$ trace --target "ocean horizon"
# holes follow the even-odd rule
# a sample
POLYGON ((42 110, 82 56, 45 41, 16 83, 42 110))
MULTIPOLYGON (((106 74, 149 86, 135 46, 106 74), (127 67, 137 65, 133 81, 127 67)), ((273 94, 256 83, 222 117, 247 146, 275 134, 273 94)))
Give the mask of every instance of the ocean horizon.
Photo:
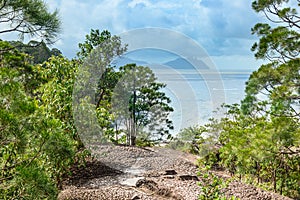
POLYGON ((239 103, 244 97, 245 84, 252 72, 251 70, 235 69, 231 68, 223 69, 225 68, 218 69, 210 58, 203 55, 201 58, 185 58, 170 52, 164 50, 150 49, 143 49, 130 52, 116 59, 112 64, 118 67, 133 63, 139 66, 149 67, 153 72, 157 78, 158 82, 166 83, 166 88, 162 90, 171 98, 171 105, 174 109, 169 118, 173 121, 174 128, 171 132, 172 135, 177 134, 180 130, 191 126, 202 125, 208 123, 210 118, 218 118, 222 117, 222 111, 215 112, 220 109, 222 104, 230 104, 239 103))
POLYGON ((164 76, 164 80, 160 78, 158 80, 166 84, 164 91, 171 99, 171 105, 174 109, 174 112, 170 115, 170 119, 174 122, 174 130, 171 131, 172 135, 177 134, 180 130, 191 126, 202 125, 208 123, 210 118, 218 118, 222 117, 222 111, 216 112, 221 106, 223 104, 231 104, 240 103, 246 94, 244 92, 246 84, 251 72, 237 72, 226 72, 220 73, 216 76, 209 76, 204 78, 202 75, 196 74, 192 74, 182 75, 182 78, 164 76))

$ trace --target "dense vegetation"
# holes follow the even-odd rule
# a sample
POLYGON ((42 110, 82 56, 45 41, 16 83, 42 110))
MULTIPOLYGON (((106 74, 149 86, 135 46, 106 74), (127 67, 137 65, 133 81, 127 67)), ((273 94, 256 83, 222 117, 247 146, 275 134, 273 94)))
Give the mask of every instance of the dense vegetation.
MULTIPOLYGON (((1 133, 0 138, 0 199, 39 199, 43 198, 52 199, 56 199, 57 194, 57 190, 61 182, 61 178, 71 164, 74 163, 79 151, 79 147, 78 138, 74 137, 75 131, 65 122, 69 121, 54 114, 58 112, 51 112, 50 107, 43 102, 43 98, 47 95, 43 90, 51 80, 47 75, 47 69, 42 65, 32 65, 33 58, 23 52, 29 53, 23 44, 19 42, 12 42, 0 41, 0 48, 1 65, 0 70, 0 129, 1 133)), ((57 12, 49 13, 42 1, 1 1, 1 23, 11 23, 10 29, 2 30, 0 33, 11 32, 18 32, 23 36, 27 34, 40 37, 41 39, 51 43, 59 31, 60 27, 60 22, 57 16, 57 12)), ((48 49, 43 42, 35 42, 42 45, 46 51, 48 49)), ((36 46, 35 52, 40 52, 40 46, 36 46)), ((39 59, 37 55, 32 55, 34 58, 39 59)))
POLYGON ((252 73, 246 85, 246 96, 240 104, 224 105, 226 110, 225 117, 219 120, 212 119, 210 123, 204 126, 193 127, 182 130, 178 137, 178 139, 174 145, 180 145, 187 150, 198 153, 204 156, 203 160, 206 165, 226 169, 233 175, 249 182, 294 198, 300 198, 300 110, 300 74, 300 60, 299 56, 300 42, 300 17, 296 10, 299 5, 299 1, 271 0, 255 0, 252 5, 255 11, 264 13, 270 24, 262 23, 256 24, 251 33, 259 36, 259 41, 253 45, 252 49, 255 53, 255 57, 259 59, 265 59, 270 62, 263 65, 256 71, 252 73), (193 140, 192 145, 183 141, 187 139, 193 140))
POLYGON ((56 48, 49 49, 46 44, 46 43, 42 41, 40 42, 35 41, 31 41, 27 44, 23 44, 22 42, 18 41, 10 41, 10 44, 13 46, 18 50, 21 52, 25 53, 30 56, 29 58, 29 62, 32 64, 40 64, 46 61, 52 56, 60 56, 62 55, 61 51, 56 48))
MULTIPOLYGON (((0 5, 0 22, 10 28, 0 31, 0 34, 10 32, 19 32, 22 39, 27 33, 42 40, 33 41, 26 45, 20 42, 0 41, 0 194, 0 199, 56 199, 63 175, 67 173, 71 165, 83 162, 89 153, 85 148, 83 140, 78 133, 79 127, 75 126, 72 94, 81 87, 75 84, 78 74, 86 71, 86 60, 90 60, 90 54, 99 53, 102 76, 98 77, 92 104, 97 113, 97 123, 106 141, 134 145, 151 145, 155 142, 170 138, 169 130, 173 128, 172 123, 168 118, 173 109, 169 106, 170 100, 161 90, 167 85, 158 82, 154 74, 149 68, 130 64, 118 69, 110 65, 112 60, 126 52, 126 47, 117 36, 112 36, 109 31, 92 30, 83 43, 80 43, 77 58, 70 60, 62 56, 58 49, 50 49, 45 45, 54 42, 60 30, 60 22, 57 11, 49 13, 44 2, 39 0, 1 0, 0 5)), ((300 197, 300 119, 299 115, 300 87, 299 77, 300 63, 299 53, 300 45, 300 17, 297 12, 298 1, 278 0, 255 0, 252 5, 255 11, 264 13, 271 22, 267 24, 259 23, 251 31, 261 39, 252 48, 256 58, 269 60, 268 64, 263 65, 251 75, 246 87, 246 96, 240 105, 223 105, 227 110, 224 118, 217 120, 213 119, 205 126, 193 127, 182 130, 175 143, 183 145, 185 149, 201 154, 206 165, 223 168, 240 178, 295 198, 300 197), (188 145, 183 141, 189 141, 188 145)), ((204 194, 219 193, 221 181, 210 173, 203 178, 213 187, 208 188, 203 185, 204 194)))
POLYGON ((1 21, 0 21, 2 29, 0 30, 0 34, 6 33, 10 33, 14 32, 18 33, 21 39, 24 39, 25 36, 31 36, 39 38, 41 41, 45 41, 47 44, 51 44, 55 42, 59 33, 61 29, 61 22, 59 18, 57 10, 52 13, 48 12, 47 5, 43 1, 37 0, 0 0, 0 15, 1 21))
POLYGON ((168 120, 168 115, 173 109, 169 106, 170 100, 161 90, 165 85, 157 82, 153 72, 149 68, 133 64, 125 66, 119 69, 109 65, 112 60, 126 51, 126 45, 122 45, 119 37, 111 35, 109 31, 92 30, 84 42, 79 44, 78 58, 70 60, 64 57, 58 49, 49 49, 44 41, 52 44, 60 29, 60 22, 57 16, 57 12, 49 13, 43 1, 32 0, 20 1, 0 1, 1 23, 11 23, 11 29, 3 30, 0 33, 11 32, 19 32, 23 38, 27 34, 38 37, 43 41, 32 41, 27 44, 17 41, 0 41, 0 132, 0 199, 56 199, 58 191, 63 177, 74 163, 83 163, 88 153, 75 125, 73 114, 73 93, 78 72, 86 67, 85 62, 92 51, 99 53, 100 63, 104 63, 104 68, 103 76, 98 77, 94 104, 99 124, 106 140, 116 143, 148 145, 168 135, 168 129, 172 129, 172 122, 168 120), (121 92, 117 93, 114 89, 120 81, 127 84, 126 92, 129 99, 112 97, 124 94, 121 92), (113 106, 113 100, 123 100, 122 107, 113 106), (100 47, 104 47, 107 51, 99 52, 100 47), (166 127, 158 126, 166 122, 166 127), (132 78, 130 74, 138 75, 132 78), (141 77, 148 77, 145 81, 141 77), (135 87, 131 90, 133 82, 135 87), (128 122, 131 126, 126 126, 128 122))

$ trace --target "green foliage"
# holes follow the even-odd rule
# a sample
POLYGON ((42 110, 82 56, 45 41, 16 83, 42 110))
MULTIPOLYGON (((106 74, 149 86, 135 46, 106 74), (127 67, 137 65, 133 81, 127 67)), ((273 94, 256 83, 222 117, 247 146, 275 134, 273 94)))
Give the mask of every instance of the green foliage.
MULTIPOLYGON (((112 38, 111 34, 109 31, 105 30, 100 33, 100 32, 97 28, 96 30, 92 29, 89 35, 86 35, 86 41, 85 39, 84 43, 79 43, 78 47, 79 45, 80 50, 77 54, 77 56, 81 59, 87 58, 92 51, 92 50, 97 48, 98 46, 102 44, 106 41, 112 38)), ((115 35, 114 37, 116 37, 115 35)))
MULTIPOLYGON (((150 137, 150 134, 146 132, 139 132, 138 136, 137 134, 136 142, 136 146, 143 147, 149 147, 153 146, 159 142, 155 140, 152 140, 148 137, 150 137)), ((125 140, 124 144, 126 142, 125 140)))
POLYGON ((169 147, 179 150, 195 154, 199 154, 199 145, 201 145, 204 141, 203 135, 202 134, 206 131, 205 127, 199 126, 195 126, 193 127, 188 127, 181 130, 174 139, 170 142, 169 147))
POLYGON ((169 113, 173 112, 173 108, 169 106, 170 100, 162 90, 166 85, 156 81, 156 77, 150 68, 141 66, 137 66, 134 64, 129 64, 120 68, 121 78, 118 83, 118 84, 114 90, 113 99, 114 100, 113 104, 114 112, 117 117, 117 123, 126 127, 127 142, 131 145, 135 145, 135 140, 140 133, 143 133, 144 140, 160 140, 169 135, 169 130, 173 129, 172 122, 168 118, 169 113))
MULTIPOLYGON (((63 123, 51 113, 47 113, 30 94, 26 92, 26 78, 24 78, 23 69, 30 68, 26 62, 26 57, 18 52, 10 46, 11 50, 2 55, 2 60, 0 70, 0 128, 1 132, 0 139, 0 199, 55 199, 57 194, 57 188, 60 183, 62 175, 72 163, 75 153, 74 142, 70 136, 65 134, 63 123), (11 60, 16 62, 7 62, 11 60)), ((8 47, 6 42, 1 42, 1 46, 8 47)))
POLYGON ((30 62, 33 64, 40 64, 46 61, 52 56, 62 56, 62 54, 59 49, 53 48, 51 51, 44 42, 31 41, 27 44, 23 44, 22 42, 18 41, 10 41, 9 43, 15 47, 21 52, 28 54, 30 57, 31 55, 30 62))
POLYGON ((173 128, 171 121, 167 119, 168 114, 173 110, 168 104, 171 100, 161 91, 166 85, 157 82, 153 72, 148 68, 134 65, 129 65, 122 67, 117 71, 109 65, 113 59, 126 51, 126 45, 123 46, 119 37, 113 36, 107 31, 92 30, 90 34, 86 36, 85 42, 79 44, 80 51, 77 54, 79 61, 84 65, 79 69, 78 86, 75 87, 78 92, 78 103, 82 105, 78 107, 78 113, 82 113, 81 109, 85 108, 85 113, 93 112, 94 105, 88 105, 88 100, 95 104, 98 122, 98 126, 91 130, 90 125, 83 121, 95 121, 85 114, 79 116, 82 130, 86 133, 90 131, 92 135, 85 137, 91 139, 93 134, 94 135, 103 133, 104 139, 117 143, 124 142, 125 137, 128 144, 133 144, 138 140, 139 144, 145 144, 153 139, 157 140, 169 134, 168 130, 173 128), (95 103, 94 96, 84 96, 81 91, 88 90, 83 82, 96 78, 91 76, 100 76, 95 82, 88 84, 92 85, 90 89, 94 91, 96 85, 95 103), (141 137, 137 137, 139 131, 141 137), (87 109, 93 109, 88 112, 87 109), (135 83, 136 87, 132 87, 135 83), (147 131, 144 130, 147 126, 147 131))
POLYGON ((41 107, 45 112, 50 114, 61 121, 64 129, 65 134, 70 136, 76 141, 78 148, 82 147, 82 143, 75 127, 74 123, 72 106, 73 102, 72 96, 74 87, 75 78, 78 68, 79 62, 75 60, 70 61, 63 57, 51 57, 48 61, 41 65, 37 65, 35 70, 39 72, 44 80, 44 83, 35 91, 38 95, 41 107))
POLYGON ((15 32, 19 33, 21 38, 24 38, 25 35, 34 36, 39 38, 47 43, 54 43, 58 33, 60 32, 61 23, 59 19, 57 10, 52 13, 49 12, 45 3, 41 0, 0 0, 0 16, 1 22, 5 28, 0 31, 0 34, 10 32, 15 32))
POLYGON ((38 91, 41 95, 41 100, 48 112, 55 113, 55 116, 63 121, 71 120, 72 118, 71 110, 72 102, 72 96, 73 88, 75 77, 78 67, 78 62, 74 60, 70 61, 63 57, 53 57, 48 61, 41 65, 36 66, 37 70, 41 73, 42 78, 47 81, 40 87, 38 91))
MULTIPOLYGON (((216 165, 226 168, 230 172, 239 176, 252 177, 252 182, 255 177, 258 184, 266 185, 283 194, 296 198, 299 194, 299 187, 295 184, 290 184, 299 182, 299 170, 297 166, 299 166, 299 144, 300 139, 299 128, 299 121, 294 118, 284 116, 276 117, 270 117, 270 114, 264 112, 264 115, 244 115, 239 105, 226 105, 227 110, 226 117, 222 118, 217 127, 220 127, 220 135, 219 140, 220 148, 216 151, 211 151, 205 158, 201 160, 205 164, 212 167, 216 165)), ((207 128, 212 125, 206 125, 207 128)), ((216 127, 216 124, 212 126, 216 127)))
POLYGON ((169 146, 175 149, 179 149, 190 153, 197 154, 203 159, 200 160, 208 165, 214 166, 219 159, 216 155, 218 155, 218 151, 221 145, 219 139, 220 134, 223 128, 222 123, 217 120, 212 118, 213 119, 209 119, 209 123, 205 124, 204 126, 200 126, 188 127, 181 130, 177 135, 171 142, 169 146))
MULTIPOLYGON (((290 30, 294 28, 300 28, 299 25, 299 20, 297 20, 299 17, 297 12, 297 6, 299 6, 299 2, 294 0, 254 0, 252 4, 252 8, 257 12, 261 12, 265 14, 266 18, 271 22, 279 24, 287 24, 286 28, 290 30), (286 7, 289 6, 295 4, 296 8, 290 7, 286 7)), ((284 43, 287 41, 280 41, 280 43, 284 43)), ((289 43, 293 40, 290 40, 286 42, 289 43)), ((254 27, 260 26, 260 24, 258 24, 254 27)), ((275 48, 271 47, 271 49, 275 50, 275 48)), ((298 38, 293 38, 297 41, 298 38)), ((292 41, 291 45, 295 44, 292 41)), ((264 26, 268 26, 266 23, 264 26)), ((275 40, 272 41, 276 41, 276 38, 275 40)), ((284 49, 283 47, 282 50, 284 49)))
POLYGON ((112 67, 106 67, 106 68, 98 84, 97 92, 96 93, 96 107, 98 108, 100 107, 108 109, 110 106, 110 104, 112 96, 113 89, 115 88, 122 75, 120 72, 116 72, 114 68, 112 67))
POLYGON ((295 117, 299 116, 298 103, 299 105, 299 93, 300 77, 299 73, 300 67, 300 58, 296 58, 288 61, 282 64, 275 62, 260 66, 260 69, 252 73, 247 83, 246 90, 246 97, 242 103, 243 112, 249 114, 253 114, 258 111, 263 112, 267 112, 273 116, 282 116, 295 117), (259 99, 259 95, 264 95, 265 99, 259 99))
POLYGON ((271 25, 264 23, 259 23, 254 26, 252 33, 260 37, 259 41, 253 45, 252 50, 255 51, 255 57, 261 59, 268 59, 270 63, 262 65, 258 70, 252 73, 246 86, 246 97, 242 102, 241 106, 237 105, 226 106, 227 110, 226 117, 221 120, 222 130, 220 137, 220 142, 222 146, 220 150, 221 164, 231 172, 239 175, 256 177, 258 184, 268 185, 276 192, 287 195, 294 198, 298 198, 300 194, 299 189, 300 171, 299 173, 300 139, 299 103, 300 97, 299 82, 300 78, 299 73, 300 68, 299 51, 300 47, 299 20, 299 16, 297 12, 297 8, 287 7, 296 3, 286 4, 289 0, 255 0, 252 5, 255 11, 264 13, 268 20, 277 23, 271 25))
POLYGON ((212 173, 208 167, 204 168, 199 170, 201 171, 198 172, 198 176, 200 176, 201 180, 199 183, 199 185, 201 188, 201 192, 198 198, 200 200, 223 200, 232 199, 232 200, 236 199, 235 197, 227 198, 225 196, 224 191, 225 189, 228 185, 230 181, 231 180, 228 180, 226 181, 216 175, 212 173))
POLYGON ((300 139, 299 122, 292 118, 283 116, 279 117, 268 117, 269 115, 262 116, 244 115, 239 105, 226 105, 227 110, 226 115, 219 123, 221 129, 219 140, 220 148, 216 151, 212 151, 199 161, 210 167, 218 166, 226 169, 233 175, 250 178, 252 183, 254 182, 257 184, 289 196, 295 198, 299 196, 299 189, 298 184, 300 175, 299 168, 299 143, 300 139))
POLYGON ((120 140, 118 127, 113 125, 115 117, 111 110, 111 104, 112 92, 120 77, 120 73, 115 71, 114 67, 111 67, 110 64, 116 57, 122 55, 126 50, 126 46, 123 46, 119 37, 117 36, 113 36, 107 31, 99 32, 99 30, 92 30, 90 35, 86 35, 86 39, 83 43, 79 44, 80 50, 77 54, 80 65, 78 70, 78 74, 75 87, 74 88, 75 107, 73 108, 76 110, 75 117, 78 123, 77 128, 79 127, 81 132, 86 133, 85 138, 93 138, 93 136, 98 135, 97 139, 101 138, 105 141, 111 141, 116 143, 120 140), (92 119, 93 113, 96 108, 97 119, 92 119), (86 91, 95 91, 95 94, 86 91), (102 132, 104 137, 101 136, 102 132))
MULTIPOLYGON (((254 114, 251 110, 270 113, 273 117, 282 116, 294 117, 299 118, 299 103, 300 97, 299 82, 300 78, 299 71, 299 64, 300 34, 299 32, 300 26, 298 18, 297 8, 285 7, 288 5, 295 5, 293 4, 284 4, 290 1, 288 0, 259 0, 253 2, 253 7, 255 11, 264 13, 271 22, 275 21, 277 26, 273 26, 266 24, 258 23, 252 30, 252 34, 257 34, 260 38, 259 42, 255 43, 251 49, 256 52, 254 57, 258 58, 269 59, 270 63, 264 65, 252 74, 247 84, 246 91, 246 98, 242 103, 243 113, 254 114), (258 98, 261 93, 265 95, 264 101, 258 98)), ((290 2, 297 3, 295 1, 290 2)))
POLYGON ((300 97, 299 92, 299 82, 300 78, 299 73, 299 63, 300 35, 299 31, 300 27, 299 20, 299 15, 297 12, 297 8, 286 7, 292 5, 297 5, 297 1, 281 0, 258 0, 253 2, 253 9, 258 12, 263 12, 269 21, 274 22, 279 26, 272 26, 268 24, 257 23, 252 30, 252 33, 258 35, 260 38, 259 42, 255 43, 252 48, 255 53, 255 58, 269 59, 270 63, 262 66, 252 74, 247 84, 246 91, 247 96, 242 103, 243 113, 253 114, 252 110, 257 111, 269 112, 273 116, 286 116, 299 118, 299 103, 300 97), (258 94, 264 94, 265 98, 264 101, 258 98, 258 94), (285 4, 290 1, 293 4, 285 4))

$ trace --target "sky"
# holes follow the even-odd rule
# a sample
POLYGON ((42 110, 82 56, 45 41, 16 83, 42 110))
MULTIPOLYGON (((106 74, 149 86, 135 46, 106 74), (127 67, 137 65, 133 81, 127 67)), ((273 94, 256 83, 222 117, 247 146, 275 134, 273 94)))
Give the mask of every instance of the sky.
POLYGON ((250 49, 253 43, 259 39, 255 36, 251 35, 251 29, 255 24, 264 20, 262 16, 254 12, 251 7, 252 0, 84 0, 45 0, 51 11, 58 9, 62 22, 62 31, 59 41, 53 46, 60 49, 68 58, 73 58, 78 50, 78 43, 84 41, 85 35, 89 33, 91 29, 108 30, 113 34, 118 35, 130 30, 150 27, 170 29, 181 33, 193 39, 201 45, 206 51, 218 68, 233 70, 248 70, 257 69, 261 62, 256 61, 250 49))
POLYGON ((114 35, 118 35, 131 30, 150 27, 167 29, 181 33, 194 40, 205 49, 217 67, 221 69, 232 70, 255 70, 261 65, 262 61, 256 61, 253 54, 250 50, 253 43, 259 39, 255 36, 251 35, 251 29, 255 24, 264 20, 263 16, 253 11, 251 7, 252 0, 83 0, 44 0, 51 12, 58 8, 62 22, 62 31, 57 42, 52 46, 61 50, 66 57, 70 58, 74 58, 78 49, 78 43, 83 42, 85 38, 85 35, 89 33, 91 29, 108 30, 114 35))
MULTIPOLYGON (((190 60, 192 64, 198 62, 197 54, 206 55, 214 64, 217 69, 230 72, 251 71, 258 69, 263 62, 255 59, 254 54, 250 49, 254 42, 258 41, 257 36, 251 35, 251 28, 256 24, 265 20, 262 15, 254 12, 251 7, 252 0, 44 0, 51 12, 58 9, 62 25, 62 31, 56 43, 51 48, 59 48, 67 58, 74 58, 79 49, 78 44, 85 41, 85 35, 89 34, 91 29, 108 30, 114 35, 118 35, 126 38, 140 47, 153 45, 163 50, 175 50, 171 52, 163 51, 131 51, 131 59, 136 60, 151 59, 161 63, 167 63, 177 52, 190 60), (163 54, 165 58, 158 58, 163 54), (189 55, 197 55, 189 58, 189 55), (146 31, 139 31, 148 28, 146 31)), ((175 107, 182 108, 180 121, 191 119, 201 119, 190 114, 194 112, 198 115, 197 104, 202 112, 208 109, 217 107, 226 96, 222 84, 220 76, 218 81, 212 80, 211 86, 205 77, 205 73, 201 73, 208 82, 206 86, 211 100, 206 100, 206 104, 201 100, 206 95, 204 91, 192 92, 194 88, 205 88, 198 86, 193 86, 187 81, 182 81, 178 87, 178 81, 168 85, 171 92, 182 105, 175 107), (182 83, 190 84, 182 89, 182 83), (194 101, 195 107, 190 103, 194 101), (183 93, 189 91, 189 94, 183 93)), ((245 85, 242 81, 230 84, 229 92, 238 92, 238 97, 242 98, 243 91, 234 87, 245 85)), ((12 39, 12 34, 6 37, 12 39)), ((188 124, 187 121, 181 124, 188 124)))

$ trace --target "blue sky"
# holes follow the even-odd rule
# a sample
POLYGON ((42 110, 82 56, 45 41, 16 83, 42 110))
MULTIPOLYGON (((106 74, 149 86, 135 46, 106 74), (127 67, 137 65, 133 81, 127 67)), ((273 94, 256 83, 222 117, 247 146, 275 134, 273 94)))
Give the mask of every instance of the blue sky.
MULTIPOLYGON (((60 49, 67 58, 74 58, 78 49, 78 43, 83 42, 91 29, 108 30, 115 35, 126 35, 126 33, 137 33, 128 39, 143 41, 149 46, 155 43, 157 47, 161 42, 166 42, 178 44, 178 49, 169 44, 161 44, 184 54, 192 55, 199 50, 204 49, 220 71, 248 71, 257 69, 263 61, 256 61, 250 49, 253 43, 259 39, 251 34, 251 29, 256 23, 264 21, 264 17, 254 12, 251 7, 252 0, 44 0, 48 5, 51 12, 58 8, 62 22, 62 32, 58 41, 52 46, 60 49), (139 31, 133 32, 144 28, 157 28, 165 30, 166 35, 154 35, 160 32, 153 31, 140 38, 139 31), (198 47, 188 46, 194 42, 198 43, 198 47), (182 40, 176 41, 181 36, 182 40)), ((184 126, 195 124, 211 116, 212 111, 224 102, 230 102, 231 96, 237 101, 243 97, 244 80, 238 79, 223 85, 221 78, 211 80, 203 73, 204 81, 199 80, 190 82, 183 78, 181 82, 176 80, 168 84, 169 94, 173 94, 172 101, 181 103, 179 105, 175 104, 176 110, 175 122, 178 130, 184 126)), ((131 58, 137 60, 149 59, 150 51, 136 51, 131 58)), ((168 57, 172 58, 173 54, 165 53, 161 63, 167 62, 168 57)), ((152 53, 151 56, 159 57, 163 52, 152 53)), ((197 55, 190 60, 197 62, 197 55)), ((182 75, 177 71, 173 70, 178 75, 182 75)))
POLYGON ((60 40, 53 46, 62 50, 65 55, 70 58, 74 58, 78 47, 78 43, 84 41, 85 35, 89 33, 90 29, 108 30, 113 34, 117 35, 133 29, 149 27, 164 28, 176 31, 186 35, 200 44, 208 53, 218 68, 232 70, 247 70, 257 69, 261 62, 254 59, 253 52, 250 51, 251 45, 258 40, 256 36, 251 35, 251 29, 255 24, 264 20, 262 16, 254 12, 251 8, 251 4, 252 0, 84 0, 45 0, 51 10, 58 9, 63 25, 63 30, 60 36, 60 40))

